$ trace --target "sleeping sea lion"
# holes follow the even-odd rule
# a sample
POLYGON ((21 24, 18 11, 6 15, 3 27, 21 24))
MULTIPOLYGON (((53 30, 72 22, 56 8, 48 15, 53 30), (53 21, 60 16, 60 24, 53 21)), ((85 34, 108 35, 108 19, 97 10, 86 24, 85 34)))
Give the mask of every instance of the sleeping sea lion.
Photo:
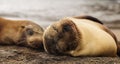
POLYGON ((58 55, 63 55, 80 56, 117 56, 117 52, 119 56, 119 50, 116 48, 119 48, 118 45, 116 36, 105 26, 104 26, 102 22, 96 18, 89 16, 80 16, 78 17, 66 17, 54 23, 48 27, 47 28, 44 33, 43 36, 43 42, 45 51, 51 54, 58 55))
POLYGON ((44 32, 42 27, 35 23, 27 20, 11 20, 3 18, 0 18, 0 44, 7 45, 13 45, 11 44, 26 46, 34 48, 43 48, 42 42, 44 41, 42 39, 43 33, 44 32))

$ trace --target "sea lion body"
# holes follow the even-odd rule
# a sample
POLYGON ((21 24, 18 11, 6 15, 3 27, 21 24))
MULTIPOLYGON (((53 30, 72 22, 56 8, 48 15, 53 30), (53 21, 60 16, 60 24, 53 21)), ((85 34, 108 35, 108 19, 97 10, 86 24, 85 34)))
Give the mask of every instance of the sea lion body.
POLYGON ((103 30, 101 26, 99 26, 100 24, 93 22, 90 21, 86 19, 80 19, 82 20, 71 18, 70 19, 77 25, 75 26, 79 27, 78 29, 81 34, 82 39, 80 40, 82 43, 79 42, 78 45, 81 45, 79 46, 74 50, 69 52, 71 55, 76 56, 82 55, 83 56, 87 56, 85 55, 90 56, 116 56, 117 48, 116 43, 114 39, 110 34, 103 30), (82 46, 84 48, 80 50, 79 50, 82 46))
POLYGON ((54 54, 58 54, 56 55, 63 54, 74 56, 117 56, 117 47, 116 42, 118 42, 114 39, 116 39, 113 33, 101 23, 99 22, 94 21, 89 19, 83 18, 67 17, 66 17, 51 25, 45 30, 43 37, 44 37, 43 40, 45 50, 49 53, 54 54))
POLYGON ((37 24, 27 20, 11 20, 3 18, 0 18, 0 44, 8 45, 6 44, 10 45, 13 44, 17 45, 21 45, 30 47, 35 48, 41 48, 42 46, 42 39, 43 31, 42 27, 41 27, 37 24))

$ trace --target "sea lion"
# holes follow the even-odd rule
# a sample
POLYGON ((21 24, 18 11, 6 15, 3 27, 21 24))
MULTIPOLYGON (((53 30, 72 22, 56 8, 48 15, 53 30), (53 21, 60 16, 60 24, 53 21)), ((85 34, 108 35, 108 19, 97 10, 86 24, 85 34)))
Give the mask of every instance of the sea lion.
POLYGON ((45 29, 47 30, 44 31, 43 38, 43 43, 45 51, 51 54, 58 55, 62 55, 79 56, 117 56, 117 48, 118 48, 116 36, 106 27, 104 25, 101 21, 96 18, 95 18, 91 16, 80 16, 78 17, 66 17, 54 23, 45 29))
POLYGON ((3 45, 1 44, 6 45, 12 45, 12 44, 25 46, 35 48, 41 48, 42 50, 43 47, 42 42, 43 42, 42 38, 43 34, 44 31, 42 27, 35 23, 31 21, 25 20, 13 20, 2 18, 0 16, 0 44, 3 45))

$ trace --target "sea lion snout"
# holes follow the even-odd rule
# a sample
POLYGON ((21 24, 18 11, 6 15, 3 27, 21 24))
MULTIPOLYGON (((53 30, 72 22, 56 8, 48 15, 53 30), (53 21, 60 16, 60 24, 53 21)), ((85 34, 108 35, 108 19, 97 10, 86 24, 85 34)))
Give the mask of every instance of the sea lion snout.
POLYGON ((44 39, 44 43, 45 51, 51 54, 56 54, 56 49, 57 51, 56 47, 57 41, 54 39, 55 35, 55 30, 52 29, 54 28, 49 27, 50 31, 51 30, 50 32, 48 29, 47 33, 48 32, 46 35, 45 33, 43 37, 44 39), (53 34, 50 34, 51 32, 52 31, 53 34))
POLYGON ((44 49, 43 48, 43 43, 42 45, 43 41, 41 40, 35 40, 31 41, 28 45, 34 48, 44 49))
POLYGON ((44 42, 46 42, 45 45, 46 52, 54 55, 63 55, 63 54, 60 49, 59 49, 57 44, 59 43, 57 42, 53 39, 49 39, 45 38, 46 41, 44 42))
POLYGON ((34 30, 34 28, 32 26, 31 28, 27 27, 25 30, 25 31, 27 38, 26 37, 27 41, 27 46, 29 46, 33 48, 38 48, 43 49, 43 38, 42 40, 43 32, 41 31, 42 32, 34 30))

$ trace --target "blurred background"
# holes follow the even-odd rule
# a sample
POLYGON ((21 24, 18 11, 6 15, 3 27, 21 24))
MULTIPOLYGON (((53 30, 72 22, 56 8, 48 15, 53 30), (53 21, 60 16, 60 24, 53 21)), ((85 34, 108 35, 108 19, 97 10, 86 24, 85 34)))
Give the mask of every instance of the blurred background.
POLYGON ((120 0, 0 0, 0 16, 3 17, 14 19, 24 19, 31 20, 35 22, 45 28, 52 23, 64 17, 71 16, 89 15, 90 15, 99 19, 105 23, 105 25, 109 27, 117 36, 120 41, 120 0))

